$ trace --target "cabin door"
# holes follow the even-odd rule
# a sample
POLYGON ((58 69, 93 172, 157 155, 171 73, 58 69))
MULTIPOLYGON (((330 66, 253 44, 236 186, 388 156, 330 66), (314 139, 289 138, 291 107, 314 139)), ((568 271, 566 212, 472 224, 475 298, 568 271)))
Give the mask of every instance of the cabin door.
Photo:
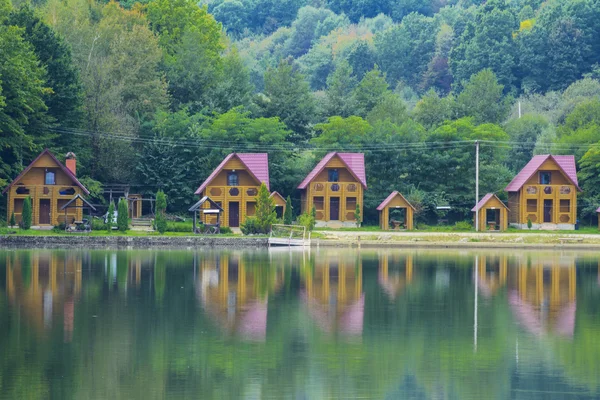
POLYGON ((229 202, 229 227, 239 227, 239 202, 229 202))
POLYGON ((544 220, 543 218, 544 223, 550 223, 552 222, 552 218, 553 200, 549 199, 545 199, 544 202, 544 220))
POLYGON ((339 209, 340 201, 339 197, 334 197, 330 198, 330 220, 335 221, 339 220, 339 209))
POLYGON ((51 214, 50 205, 50 200, 48 199, 42 199, 41 201, 40 199, 39 210, 39 224, 42 225, 49 225, 51 222, 51 217, 50 212, 51 214))

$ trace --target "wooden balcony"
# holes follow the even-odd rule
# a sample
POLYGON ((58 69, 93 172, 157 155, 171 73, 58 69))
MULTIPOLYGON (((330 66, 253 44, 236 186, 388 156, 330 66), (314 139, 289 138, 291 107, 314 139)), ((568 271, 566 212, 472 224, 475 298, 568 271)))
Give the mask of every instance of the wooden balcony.
POLYGON ((313 196, 340 197, 350 197, 359 196, 360 192, 360 184, 353 182, 348 183, 344 182, 311 182, 311 193, 313 196))
POLYGON ((523 193, 525 198, 556 198, 569 199, 573 197, 576 191, 575 187, 571 185, 525 185, 523 189, 523 193))
POLYGON ((45 198, 52 199, 50 198, 63 199, 72 199, 76 194, 80 192, 79 188, 75 186, 61 185, 16 185, 10 188, 10 197, 14 199, 30 197, 33 198, 45 198))
POLYGON ((206 190, 206 195, 209 196, 212 200, 219 201, 226 199, 233 201, 237 199, 242 200, 242 199, 250 201, 257 198, 259 186, 208 186, 206 190))

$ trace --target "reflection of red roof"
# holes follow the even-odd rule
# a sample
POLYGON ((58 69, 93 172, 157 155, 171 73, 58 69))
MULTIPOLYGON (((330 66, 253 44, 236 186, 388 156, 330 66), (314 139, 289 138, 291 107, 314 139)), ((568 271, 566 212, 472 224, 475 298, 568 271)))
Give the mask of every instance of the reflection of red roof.
POLYGON ((196 191, 194 195, 200 195, 224 167, 228 161, 235 157, 239 159, 253 178, 262 183, 265 183, 268 189, 270 185, 269 179, 268 158, 268 153, 232 153, 225 157, 225 158, 201 185, 196 191))
POLYGON ((45 149, 30 163, 28 167, 23 170, 11 183, 11 184, 6 187, 2 193, 4 194, 28 172, 33 166, 42 156, 46 154, 50 156, 67 176, 73 181, 73 183, 83 190, 85 194, 89 194, 89 191, 83 186, 72 172, 65 166, 51 153, 49 149, 45 149))
POLYGON ((298 189, 305 189, 309 184, 325 167, 332 158, 337 155, 346 166, 349 172, 361 183, 364 188, 367 188, 366 176, 364 160, 364 154, 360 153, 349 153, 331 152, 326 155, 305 178, 298 187, 298 189))
POLYGON ((563 173, 572 184, 576 186, 579 191, 581 191, 578 185, 574 155, 535 155, 529 162, 514 178, 505 189, 505 191, 512 192, 518 192, 523 186, 538 170, 545 161, 552 158, 557 164, 563 173))
POLYGON ((488 193, 479 201, 475 207, 473 207, 471 211, 474 212, 479 210, 493 197, 494 197, 508 210, 506 206, 496 195, 492 193, 488 193))
POLYGON ((378 212, 382 210, 392 201, 394 197, 398 195, 399 196, 414 210, 415 209, 405 197, 397 191, 393 191, 377 208, 378 212))
POLYGON ((362 335, 364 316, 364 294, 361 294, 360 298, 353 303, 345 307, 341 311, 333 310, 328 305, 324 305, 315 300, 309 298, 305 290, 302 290, 300 294, 308 309, 310 315, 317 324, 324 332, 331 333, 337 330, 340 333, 352 336, 358 336, 362 335))
MULTIPOLYGON (((544 334, 544 324, 542 320, 542 314, 530 304, 522 300, 516 290, 512 290, 509 294, 509 303, 518 321, 531 333, 535 335, 540 336, 544 334)), ((573 337, 575 326, 576 305, 575 301, 563 306, 558 314, 556 321, 553 327, 554 332, 559 335, 573 337)))

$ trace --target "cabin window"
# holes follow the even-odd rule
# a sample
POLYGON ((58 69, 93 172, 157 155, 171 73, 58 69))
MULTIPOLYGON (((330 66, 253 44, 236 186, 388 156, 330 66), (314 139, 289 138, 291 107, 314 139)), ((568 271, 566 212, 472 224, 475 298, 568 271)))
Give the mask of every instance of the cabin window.
POLYGON ((548 185, 551 184, 551 172, 544 171, 539 173, 540 179, 540 184, 544 185, 548 185))
POLYGON ((537 199, 527 199, 526 208, 527 212, 529 213, 533 213, 537 212, 537 199))
POLYGON ((324 210, 324 197, 322 196, 317 196, 315 197, 314 197, 313 201, 316 210, 324 210))
POLYGON ((328 181, 331 182, 338 182, 339 180, 339 174, 337 169, 329 169, 328 172, 328 181))
POLYGON ((570 200, 566 199, 568 200, 560 200, 559 207, 561 213, 569 213, 570 211, 570 200))
POLYGON ((227 185, 230 186, 238 186, 239 184, 239 178, 237 172, 229 172, 227 178, 227 185))
POLYGON ((54 185, 55 183, 55 172, 46 170, 48 171, 45 172, 45 185, 54 185))

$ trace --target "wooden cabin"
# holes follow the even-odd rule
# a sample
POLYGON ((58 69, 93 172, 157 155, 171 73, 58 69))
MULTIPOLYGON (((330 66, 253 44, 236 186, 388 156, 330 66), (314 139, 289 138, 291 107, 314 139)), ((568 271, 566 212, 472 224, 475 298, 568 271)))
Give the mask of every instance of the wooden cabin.
POLYGON ((414 229, 413 220, 414 208, 402 194, 397 191, 393 191, 377 208, 379 215, 380 227, 382 230, 386 230, 390 229, 390 223, 392 229, 403 229, 410 230, 414 229))
POLYGON ((577 216, 577 192, 582 192, 578 184, 574 155, 537 155, 518 173, 505 189, 508 193, 509 224, 522 229, 526 229, 528 220, 532 221, 532 229, 574 229, 577 216))
POLYGON ((508 228, 508 215, 509 209, 494 193, 488 193, 481 199, 475 207, 471 211, 475 214, 478 210, 479 214, 479 220, 475 221, 477 230, 477 228, 481 231, 489 230, 506 231, 508 228))
POLYGON ((280 194, 276 191, 275 191, 271 193, 270 198, 272 198, 274 203, 277 217, 278 218, 282 219, 285 212, 286 206, 287 203, 285 198, 280 194))
POLYGON ((361 219, 363 215, 363 194, 367 187, 364 159, 364 153, 347 153, 331 152, 324 157, 306 177, 298 187, 301 191, 301 212, 310 212, 314 204, 316 211, 316 220, 317 226, 329 226, 333 227, 348 226, 356 226, 355 211, 358 203, 361 219))
POLYGON ((47 149, 40 153, 36 159, 15 178, 3 192, 7 197, 7 221, 10 221, 11 214, 14 212, 17 225, 21 222, 24 202, 27 197, 31 197, 32 207, 32 227, 56 226, 62 223, 71 223, 82 220, 83 214, 82 208, 70 208, 65 218, 65 211, 60 211, 62 207, 77 195, 89 194, 89 191, 76 179, 76 155, 68 152, 65 166, 47 149))
MULTIPOLYGON (((194 194, 201 197, 208 196, 223 209, 221 227, 239 227, 245 220, 247 216, 254 216, 256 209, 256 202, 259 188, 262 182, 269 188, 268 154, 264 153, 231 153, 226 157, 200 186, 194 194)), ((202 214, 201 221, 205 224, 216 224, 216 216, 209 214, 202 214)))

